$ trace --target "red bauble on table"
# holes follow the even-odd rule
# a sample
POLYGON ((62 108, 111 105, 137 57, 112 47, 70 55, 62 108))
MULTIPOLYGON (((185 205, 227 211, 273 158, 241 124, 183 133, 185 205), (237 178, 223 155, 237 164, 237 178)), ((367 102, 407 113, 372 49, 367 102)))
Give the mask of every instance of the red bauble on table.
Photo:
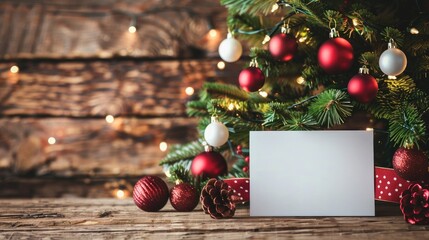
POLYGON ((344 72, 348 70, 352 65, 354 57, 352 45, 345 39, 340 37, 334 37, 339 34, 333 29, 330 34, 331 38, 321 45, 318 52, 318 60, 320 67, 330 74, 336 74, 344 72))
POLYGON ((254 66, 250 66, 250 67, 244 69, 240 72, 239 77, 239 83, 241 87, 242 88, 247 91, 250 92, 258 91, 264 85, 265 81, 265 77, 263 73, 259 68, 254 66))
POLYGON ((197 190, 191 185, 187 183, 181 183, 172 188, 172 189, 170 193, 170 202, 174 209, 181 212, 188 212, 193 210, 197 205, 199 201, 199 196, 197 190))
POLYGON ((154 212, 159 210, 164 207, 168 200, 169 196, 169 191, 167 186, 165 182, 161 178, 154 176, 146 176, 139 180, 135 185, 133 191, 133 198, 135 203, 138 207, 144 211, 150 212, 154 212))
POLYGON ((219 176, 223 175, 227 173, 227 165, 226 161, 223 156, 219 153, 214 151, 207 151, 197 155, 193 160, 191 164, 191 172, 193 176, 202 176, 206 178, 215 178, 219 176))
POLYGON ((393 167, 396 173, 401 177, 407 180, 412 181, 421 181, 425 179, 428 175, 428 159, 425 154, 421 151, 417 149, 398 148, 395 153, 392 160, 393 167))
POLYGON ((281 33, 272 37, 269 43, 269 52, 271 53, 272 57, 278 60, 283 61, 288 61, 292 59, 297 50, 298 45, 294 36, 285 33, 281 33))
POLYGON ((351 78, 348 84, 348 92, 353 98, 362 103, 368 103, 372 101, 376 96, 378 91, 378 84, 375 78, 369 74, 369 70, 364 65, 361 69, 360 67, 359 73, 351 78))

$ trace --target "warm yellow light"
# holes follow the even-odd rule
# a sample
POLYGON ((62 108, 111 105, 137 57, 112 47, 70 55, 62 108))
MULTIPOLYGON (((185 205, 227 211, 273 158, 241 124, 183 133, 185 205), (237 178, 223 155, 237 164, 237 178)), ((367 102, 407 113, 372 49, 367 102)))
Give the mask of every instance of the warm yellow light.
POLYGON ((19 67, 15 65, 11 67, 10 70, 11 73, 18 73, 19 71, 19 67))
POLYGON ((413 27, 410 29, 410 33, 415 35, 418 34, 419 34, 419 30, 417 28, 413 27))
POLYGON ((212 28, 209 32, 209 36, 213 38, 217 36, 217 30, 213 29, 212 28))
POLYGON ((265 98, 268 96, 268 93, 264 91, 259 91, 259 95, 265 98))
POLYGON ((168 179, 169 178, 171 177, 171 172, 170 174, 169 170, 165 170, 167 171, 164 171, 164 173, 168 179))
POLYGON ((265 35, 264 40, 263 39, 262 44, 265 44, 270 41, 270 36, 269 35, 265 35))
POLYGON ((55 144, 56 143, 56 139, 53 137, 49 137, 48 139, 48 143, 51 145, 55 144))
POLYGON ((230 103, 228 106, 228 110, 232 111, 232 109, 233 111, 235 107, 233 103, 230 103))
POLYGON ((185 90, 186 95, 190 96, 194 94, 194 88, 190 87, 187 87, 185 90))
POLYGON ((306 41, 307 39, 306 35, 305 37, 301 37, 297 40, 302 43, 306 41))
POLYGON ((220 60, 217 64, 217 68, 221 70, 223 70, 226 66, 225 62, 221 61, 220 60))
POLYGON ((177 185, 181 183, 181 181, 180 180, 176 180, 175 183, 177 185))
POLYGON ((113 123, 115 119, 114 116, 110 115, 108 115, 105 117, 105 121, 108 123, 113 123))
POLYGON ((393 80, 397 79, 397 77, 395 76, 388 75, 388 79, 393 80))
POLYGON ((125 192, 123 190, 119 189, 116 191, 116 197, 120 199, 124 198, 125 196, 125 192))
POLYGON ((353 18, 352 20, 353 24, 355 27, 359 25, 359 20, 357 18, 353 18))
POLYGON ((135 26, 130 26, 128 29, 129 32, 131 33, 135 33, 137 30, 135 26))
POLYGON ((163 152, 165 152, 167 150, 168 146, 169 145, 165 142, 161 142, 159 146, 160 150, 163 152))
POLYGON ((373 128, 368 128, 370 127, 366 128, 366 131, 373 131, 373 128))
POLYGON ((279 6, 276 2, 272 7, 271 12, 274 12, 278 10, 279 8, 279 6))
POLYGON ((305 79, 301 76, 297 78, 296 81, 297 83, 301 85, 305 83, 305 79))

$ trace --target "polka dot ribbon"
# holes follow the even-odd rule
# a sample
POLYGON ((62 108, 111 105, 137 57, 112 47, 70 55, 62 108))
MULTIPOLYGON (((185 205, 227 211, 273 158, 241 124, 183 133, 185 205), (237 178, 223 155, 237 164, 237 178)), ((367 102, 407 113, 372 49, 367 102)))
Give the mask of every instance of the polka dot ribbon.
POLYGON ((250 188, 250 182, 249 178, 232 178, 230 179, 225 179, 224 182, 227 183, 229 188, 233 189, 234 194, 235 198, 239 200, 238 202, 240 202, 244 204, 250 200, 249 190, 250 188))

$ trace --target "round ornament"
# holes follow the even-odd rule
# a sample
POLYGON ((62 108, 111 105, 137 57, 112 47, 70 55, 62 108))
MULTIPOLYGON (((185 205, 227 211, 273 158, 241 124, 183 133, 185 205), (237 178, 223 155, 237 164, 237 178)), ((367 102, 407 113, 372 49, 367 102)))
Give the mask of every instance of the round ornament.
POLYGON ((372 101, 376 97, 378 90, 378 84, 375 78, 369 74, 369 69, 365 66, 359 69, 359 73, 351 78, 348 84, 348 94, 358 101, 362 103, 368 103, 372 101))
POLYGON ((239 75, 239 84, 244 91, 252 92, 257 91, 261 88, 262 88, 265 82, 265 77, 261 69, 259 69, 256 65, 256 61, 252 60, 252 61, 249 67, 242 70, 239 75))
POLYGON ((401 177, 406 180, 413 181, 419 181, 423 180, 427 177, 428 173, 428 160, 424 153, 418 149, 414 149, 398 148, 394 154, 392 161, 393 167, 396 173, 401 177))
POLYGON ((319 49, 318 54, 318 61, 321 68, 326 72, 330 74, 336 74, 344 72, 348 70, 352 65, 354 57, 353 48, 352 46, 346 39, 339 37, 337 31, 331 28, 330 39, 323 43, 319 49))
POLYGON ((167 186, 165 182, 161 178, 154 176, 147 176, 140 179, 135 185, 133 191, 133 198, 135 203, 138 207, 144 211, 151 212, 155 212, 159 210, 164 207, 168 200, 169 196, 169 191, 167 186))
POLYGON ((268 46, 271 56, 276 59, 282 61, 289 61, 293 58, 295 53, 296 53, 298 45, 296 41, 296 39, 293 35, 289 34, 290 30, 290 28, 286 27, 282 27, 281 33, 274 36, 270 39, 269 46, 268 46))
POLYGON ((192 161, 190 169, 193 176, 201 176, 205 178, 215 178, 219 176, 223 175, 227 173, 227 165, 226 161, 223 156, 219 152, 211 151, 210 147, 206 146, 206 151, 197 155, 192 161))
POLYGON ((193 210, 197 205, 199 201, 199 196, 197 190, 191 185, 187 183, 181 183, 173 187, 170 193, 170 202, 174 209, 175 209, 180 212, 188 212, 193 210))
POLYGON ((407 60, 406 56, 403 51, 397 48, 395 43, 393 39, 391 39, 388 45, 388 49, 384 51, 381 55, 379 59, 379 65, 382 72, 389 76, 396 76, 402 73, 405 69, 407 65, 407 60))
POLYGON ((231 33, 228 33, 227 38, 222 41, 219 46, 218 51, 220 56, 224 61, 229 62, 234 62, 238 60, 241 57, 242 53, 242 46, 240 42, 233 37, 231 33))
POLYGON ((211 123, 205 128, 204 135, 205 141, 210 145, 214 147, 219 147, 226 143, 228 140, 229 136, 229 132, 227 128, 224 124, 220 122, 214 117, 212 117, 211 123))

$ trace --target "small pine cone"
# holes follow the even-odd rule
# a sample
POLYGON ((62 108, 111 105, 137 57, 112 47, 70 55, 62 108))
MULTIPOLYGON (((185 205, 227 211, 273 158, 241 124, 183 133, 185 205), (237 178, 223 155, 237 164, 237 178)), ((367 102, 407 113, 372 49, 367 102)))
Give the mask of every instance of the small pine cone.
POLYGON ((213 179, 210 179, 202 190, 201 194, 200 199, 204 212, 209 215, 213 218, 217 219, 224 218, 230 218, 234 216, 236 208, 232 198, 233 190, 228 188, 227 184, 221 180, 213 179))

